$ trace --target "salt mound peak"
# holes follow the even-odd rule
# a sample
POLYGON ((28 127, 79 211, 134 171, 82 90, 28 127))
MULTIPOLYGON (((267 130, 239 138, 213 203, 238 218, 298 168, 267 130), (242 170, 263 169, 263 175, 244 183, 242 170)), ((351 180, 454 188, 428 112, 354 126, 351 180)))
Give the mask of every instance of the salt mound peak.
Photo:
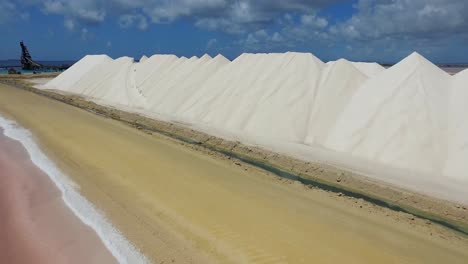
POLYGON ((336 61, 332 64, 333 66, 338 65, 346 66, 356 68, 354 64, 350 61, 346 59, 342 58, 336 61))
POLYGON ((123 56, 118 58, 114 61, 118 62, 116 61, 120 62, 125 61, 129 61, 134 62, 134 58, 133 57, 123 56))
POLYGON ((431 72, 434 74, 449 76, 451 76, 449 74, 444 71, 420 54, 416 52, 414 52, 390 68, 389 70, 397 69, 400 68, 401 70, 409 72, 409 71, 426 72, 426 73, 431 72))
MULTIPOLYGON (((359 67, 357 67, 356 63, 350 61, 346 59, 340 59, 331 63, 325 64, 326 67, 329 68, 329 74, 325 77, 330 78, 341 78, 340 74, 341 75, 343 75, 351 77, 350 74, 355 77, 360 79, 364 78, 366 79, 367 74, 362 71, 359 67)), ((321 76, 324 77, 326 76, 321 76)))
POLYGON ((140 58, 139 62, 143 62, 147 60, 149 58, 145 55, 144 55, 140 58))
POLYGON ((209 54, 205 54, 199 59, 212 59, 212 58, 209 54))
POLYGON ((224 55, 218 54, 219 55, 215 56, 214 60, 216 60, 230 62, 230 60, 223 56, 224 55))
MULTIPOLYGON (((340 69, 341 69, 347 72, 349 70, 348 69, 352 68, 357 74, 361 74, 360 68, 356 67, 355 63, 343 58, 340 59, 335 61, 331 61, 326 63, 324 63, 324 66, 330 69, 331 72, 336 72, 334 76, 332 77, 338 77, 340 69)), ((329 77, 327 76, 326 76, 327 78, 329 77)))
POLYGON ((92 58, 97 59, 104 59, 113 60, 112 58, 105 54, 97 54, 93 55, 87 55, 82 58, 79 62, 84 59, 88 59, 92 58))
POLYGON ((412 53, 393 66, 394 67, 398 65, 421 65, 428 64, 433 65, 432 63, 423 56, 417 52, 412 52, 412 53))

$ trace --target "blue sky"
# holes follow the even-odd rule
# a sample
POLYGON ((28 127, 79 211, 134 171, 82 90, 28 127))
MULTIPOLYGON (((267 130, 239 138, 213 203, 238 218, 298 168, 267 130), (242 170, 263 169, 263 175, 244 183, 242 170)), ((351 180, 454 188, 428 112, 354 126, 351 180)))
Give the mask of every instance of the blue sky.
POLYGON ((468 6, 465 0, 226 0, 40 0, 24 0, 20 1, 0 0, 0 33, 2 37, 0 49, 0 59, 19 58, 18 42, 24 39, 34 58, 41 60, 76 60, 87 54, 107 54, 113 57, 126 56, 137 57, 159 53, 169 53, 186 56, 221 53, 231 59, 244 52, 279 52, 290 51, 311 52, 324 61, 343 57, 352 60, 396 62, 415 50, 435 62, 468 62, 468 6))

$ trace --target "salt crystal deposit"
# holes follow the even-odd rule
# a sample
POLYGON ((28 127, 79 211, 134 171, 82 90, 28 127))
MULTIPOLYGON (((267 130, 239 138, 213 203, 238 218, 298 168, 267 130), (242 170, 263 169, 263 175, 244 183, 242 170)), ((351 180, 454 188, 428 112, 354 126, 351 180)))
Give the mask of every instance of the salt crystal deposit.
POLYGON ((113 60, 103 55, 87 56, 42 88, 61 90, 81 95, 99 103, 141 113, 151 117, 177 121, 214 134, 237 139, 304 158, 321 160, 325 158, 316 153, 336 153, 337 158, 329 154, 324 161, 337 165, 355 169, 358 161, 365 161, 367 174, 371 177, 379 172, 373 166, 399 172, 398 177, 390 176, 382 179, 406 187, 428 192, 430 188, 424 188, 429 181, 445 187, 446 198, 457 192, 452 186, 468 183, 468 124, 465 117, 468 110, 468 70, 452 77, 417 53, 412 54, 391 68, 386 69, 375 63, 350 62, 343 59, 332 62, 324 63, 311 54, 289 52, 282 54, 243 54, 231 62, 220 55, 213 58, 209 56, 187 58, 170 55, 155 55, 149 58, 143 56, 138 64, 128 57, 113 60))

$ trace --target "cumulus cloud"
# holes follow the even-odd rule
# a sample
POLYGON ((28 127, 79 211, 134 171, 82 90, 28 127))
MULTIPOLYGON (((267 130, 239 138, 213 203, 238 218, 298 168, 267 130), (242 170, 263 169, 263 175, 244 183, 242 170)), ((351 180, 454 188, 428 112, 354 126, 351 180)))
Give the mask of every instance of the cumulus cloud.
POLYGON ((214 39, 210 39, 207 43, 206 46, 206 50, 209 50, 215 47, 218 41, 216 40, 218 39, 212 38, 214 39))
POLYGON ((135 27, 139 29, 140 30, 146 30, 148 27, 148 21, 146 17, 140 14, 124 14, 126 15, 121 15, 119 19, 119 25, 123 28, 130 28, 135 27))
POLYGON ((12 13, 16 12, 15 5, 13 4, 9 1, 0 1, 0 24, 6 23, 11 17, 12 13))
POLYGON ((328 26, 328 22, 326 18, 316 16, 315 14, 311 15, 302 15, 301 18, 301 23, 306 26, 315 28, 322 29, 328 26))
POLYGON ((468 25, 468 6, 465 0, 395 0, 391 1, 379 0, 361 0, 356 4, 357 12, 348 20, 332 27, 331 33, 352 39, 368 40, 381 38, 386 36, 397 37, 430 38, 450 35, 455 33, 466 33, 468 25))
POLYGON ((0 25, 5 24, 17 18, 21 19, 22 20, 28 20, 30 16, 28 12, 21 12, 17 7, 12 1, 4 0, 0 0, 0 25))
MULTIPOLYGON (((210 30, 223 31, 233 35, 259 29, 275 20, 286 12, 294 12, 307 13, 341 0, 318 0, 314 1, 304 0, 48 0, 44 1, 32 0, 24 0, 28 3, 39 5, 45 14, 63 15, 64 19, 73 20, 75 24, 92 25, 101 23, 108 17, 117 17, 119 23, 137 25, 138 29, 144 28, 148 18, 154 23, 170 23, 182 18, 188 18, 198 27, 210 30)), ((319 23, 324 21, 316 21, 319 23)))
POLYGON ((238 1, 223 1, 225 2, 221 9, 199 15, 195 18, 197 26, 210 30, 221 30, 231 34, 240 34, 259 30, 275 22, 286 13, 291 12, 307 13, 337 1, 330 0, 326 1, 315 1, 293 0, 286 1, 270 0, 240 0, 238 1))
POLYGON ((105 6, 96 1, 82 0, 78 1, 52 0, 47 0, 42 3, 42 8, 43 12, 47 14, 51 14, 62 15, 66 19, 75 21, 75 23, 80 23, 84 24, 93 25, 99 24, 105 20, 106 16, 105 6))
POLYGON ((271 40, 274 42, 280 42, 284 41, 284 39, 282 35, 280 33, 276 32, 275 32, 272 37, 271 40))
MULTIPOLYGON (((44 14, 62 16, 64 21, 64 27, 79 34, 85 29, 93 32, 93 27, 111 19, 123 28, 145 30, 153 24, 166 24, 181 20, 186 21, 201 29, 229 34, 234 41, 229 45, 249 49, 266 51, 280 47, 291 49, 313 50, 316 45, 337 50, 338 46, 347 51, 353 50, 353 54, 369 54, 379 49, 395 53, 406 48, 425 47, 425 51, 434 53, 456 38, 459 43, 468 43, 468 6, 465 0, 358 0, 352 1, 336 0, 154 0, 25 0, 20 2, 0 0, 0 24, 21 17, 20 7, 29 6, 39 7, 44 14), (332 14, 323 12, 324 8, 339 2, 354 2, 354 8, 348 19, 334 18, 332 14)), ((221 48, 223 38, 218 38, 217 47, 221 48)))
POLYGON ((75 22, 73 20, 69 19, 65 19, 64 22, 64 26, 67 30, 71 31, 75 30, 75 22))
POLYGON ((82 40, 86 40, 85 41, 88 39, 89 35, 88 36, 89 32, 87 28, 83 28, 81 31, 81 36, 82 40))

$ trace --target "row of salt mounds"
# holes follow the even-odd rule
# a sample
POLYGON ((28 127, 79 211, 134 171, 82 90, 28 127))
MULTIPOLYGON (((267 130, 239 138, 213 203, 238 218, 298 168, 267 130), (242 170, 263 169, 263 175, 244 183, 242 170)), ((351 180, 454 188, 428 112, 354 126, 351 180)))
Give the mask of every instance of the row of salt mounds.
MULTIPOLYGON (((213 59, 209 56, 187 58, 170 55, 155 55, 136 64, 130 57, 90 64, 89 71, 85 72, 71 68, 65 72, 63 79, 78 80, 69 88, 53 87, 83 95, 103 103, 141 112, 156 118, 165 117, 170 120, 181 121, 209 131, 222 131, 221 135, 237 135, 241 138, 249 138, 249 142, 261 141, 274 149, 285 144, 298 144, 307 149, 321 148, 390 167, 434 175, 439 182, 445 181, 443 175, 455 179, 466 180, 468 153, 465 146, 468 142, 468 125, 463 121, 467 108, 468 93, 463 85, 468 81, 467 70, 452 77, 416 53, 387 70, 375 63, 356 63, 343 60, 324 63, 311 54, 289 53, 281 54, 243 54, 232 62, 219 55, 213 59)), ((406 177, 417 177, 416 181, 426 180, 409 172, 406 177)))
MULTIPOLYGON (((342 59, 335 62, 329 63, 322 73, 319 86, 314 97, 308 123, 309 124, 307 137, 305 139, 305 143, 312 145, 315 144, 322 144, 330 133, 334 126, 337 119, 341 114, 346 106, 358 89, 368 78, 366 74, 369 74, 368 69, 361 71, 352 63, 342 59)), ((366 68, 361 62, 360 68, 366 68)))
POLYGON ((313 144, 322 142, 323 135, 328 133, 342 109, 359 86, 368 78, 368 74, 381 71, 385 68, 373 63, 361 63, 357 64, 342 60, 325 64, 311 54, 289 53, 282 54, 243 54, 210 78, 200 87, 180 109, 176 114, 189 122, 201 123, 232 132, 247 134, 253 137, 258 137, 289 142, 313 144), (322 120, 328 123, 321 122, 317 122, 322 120))
POLYGON ((312 101, 315 86, 319 79, 319 74, 324 66, 322 62, 310 54, 285 53, 287 54, 244 54, 225 67, 215 75, 206 81, 194 95, 182 107, 178 115, 186 119, 208 124, 216 128, 234 132, 243 133, 256 137, 265 137, 271 139, 296 142, 301 142, 307 132, 307 117, 312 101), (271 124, 275 125, 273 130, 271 124))
POLYGON ((221 55, 216 56, 215 58, 205 55, 199 59, 195 59, 191 62, 190 60, 178 68, 175 74, 165 79, 166 83, 158 83, 166 88, 162 89, 155 89, 153 93, 149 95, 151 106, 150 111, 165 115, 171 115, 177 118, 177 113, 185 102, 190 99, 193 95, 203 84, 208 78, 216 73, 220 69, 231 62, 221 55))

